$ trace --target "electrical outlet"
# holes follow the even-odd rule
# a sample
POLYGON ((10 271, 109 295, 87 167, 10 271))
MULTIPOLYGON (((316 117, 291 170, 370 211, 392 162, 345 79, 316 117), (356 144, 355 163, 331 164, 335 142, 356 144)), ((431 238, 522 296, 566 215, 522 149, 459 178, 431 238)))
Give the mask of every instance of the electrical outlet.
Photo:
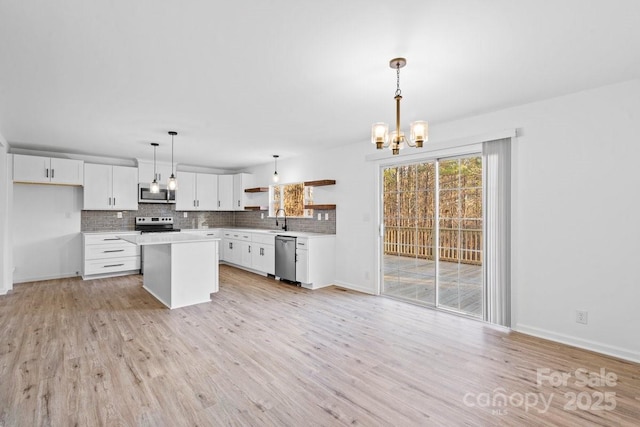
POLYGON ((576 310, 576 321, 577 323, 586 324, 588 323, 588 312, 585 310, 576 310))
POLYGON ((264 219, 264 213, 261 213, 261 219, 264 219))
POLYGON ((186 218, 188 217, 188 212, 184 211, 186 212, 183 212, 183 217, 186 218))
POLYGON ((328 222, 329 218, 329 213, 325 213, 325 220, 327 220, 328 222))
POLYGON ((317 214, 317 219, 318 221, 322 220, 322 214, 320 213, 317 214))
POLYGON ((117 212, 117 217, 118 219, 122 219, 123 217, 123 213, 121 212, 117 212))

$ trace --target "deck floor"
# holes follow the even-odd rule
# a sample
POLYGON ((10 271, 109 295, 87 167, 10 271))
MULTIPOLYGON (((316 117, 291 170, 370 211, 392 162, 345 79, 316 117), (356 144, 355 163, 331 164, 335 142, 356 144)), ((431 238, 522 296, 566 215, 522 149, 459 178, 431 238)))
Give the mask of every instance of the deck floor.
MULTIPOLYGON (((383 294, 388 296, 431 305, 435 305, 435 279, 436 275, 435 261, 392 255, 384 255, 384 279, 383 294)), ((482 317, 482 266, 440 261, 440 276, 438 296, 438 305, 474 316, 482 317)))

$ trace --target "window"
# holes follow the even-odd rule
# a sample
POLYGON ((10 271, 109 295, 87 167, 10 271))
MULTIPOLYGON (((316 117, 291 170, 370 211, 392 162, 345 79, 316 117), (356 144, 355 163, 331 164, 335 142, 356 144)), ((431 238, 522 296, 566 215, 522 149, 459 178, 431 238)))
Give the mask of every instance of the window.
POLYGON ((309 205, 313 203, 313 199, 312 195, 313 187, 305 187, 303 183, 294 183, 292 184, 282 184, 270 186, 270 206, 269 215, 274 217, 279 209, 283 209, 288 217, 312 217, 313 214, 311 209, 305 209, 305 205, 309 205))

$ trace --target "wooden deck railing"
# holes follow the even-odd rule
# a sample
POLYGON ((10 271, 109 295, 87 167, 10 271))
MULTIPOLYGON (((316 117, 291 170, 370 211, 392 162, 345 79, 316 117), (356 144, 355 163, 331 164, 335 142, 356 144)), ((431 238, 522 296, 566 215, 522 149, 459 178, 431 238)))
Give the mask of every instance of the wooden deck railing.
MULTIPOLYGON (((432 228, 425 228, 385 226, 384 254, 412 257, 434 260, 434 234, 432 228)), ((470 229, 462 230, 450 228, 440 228, 440 261, 451 261, 477 265, 482 265, 482 229, 470 229)))

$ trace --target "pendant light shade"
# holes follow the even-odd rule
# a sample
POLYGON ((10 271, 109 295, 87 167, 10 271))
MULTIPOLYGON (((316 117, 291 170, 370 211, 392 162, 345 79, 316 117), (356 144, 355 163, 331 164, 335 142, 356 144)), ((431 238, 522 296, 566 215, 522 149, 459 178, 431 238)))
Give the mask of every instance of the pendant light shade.
POLYGON ((160 187, 159 189, 159 184, 156 178, 157 178, 156 169, 156 149, 159 144, 157 143, 150 143, 153 147, 154 151, 154 173, 153 180, 151 183, 150 188, 150 192, 153 193, 159 193, 160 187))
POLYGON ((279 157, 279 155, 273 155, 275 166, 274 173, 272 178, 274 183, 280 182, 279 181, 279 177, 277 169, 277 160, 279 157))
POLYGON ((174 138, 177 134, 177 132, 173 131, 169 131, 168 133, 171 137, 172 157, 171 155, 172 171, 171 176, 169 177, 167 185, 168 190, 172 191, 176 189, 177 185, 177 180, 174 173, 174 138))

